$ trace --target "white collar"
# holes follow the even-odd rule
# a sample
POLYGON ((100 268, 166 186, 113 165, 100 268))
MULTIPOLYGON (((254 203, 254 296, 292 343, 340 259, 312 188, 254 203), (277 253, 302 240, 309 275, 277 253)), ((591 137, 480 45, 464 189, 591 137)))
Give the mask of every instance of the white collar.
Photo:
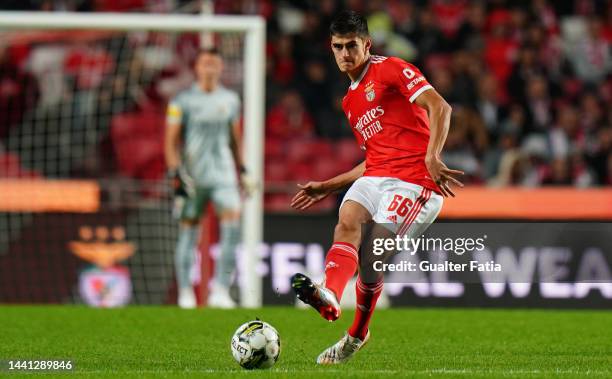
POLYGON ((367 72, 369 68, 369 66, 371 62, 371 57, 370 57, 365 67, 357 80, 351 83, 349 88, 352 90, 355 90, 367 72))

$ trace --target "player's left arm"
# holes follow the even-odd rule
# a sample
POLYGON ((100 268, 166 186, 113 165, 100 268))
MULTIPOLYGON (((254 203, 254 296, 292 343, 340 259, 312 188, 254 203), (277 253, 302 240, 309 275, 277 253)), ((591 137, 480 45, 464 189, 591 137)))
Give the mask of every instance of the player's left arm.
POLYGON ((239 120, 236 120, 231 123, 230 142, 230 148, 232 152, 233 157, 238 170, 241 174, 245 170, 242 153, 242 140, 240 134, 240 124, 239 120))
POLYGON ((398 90, 409 102, 414 103, 423 108, 427 111, 430 125, 430 138, 427 149, 425 164, 433 181, 437 184, 444 196, 455 196, 450 187, 451 182, 459 186, 464 186, 454 176, 464 174, 460 171, 448 169, 441 159, 441 152, 447 137, 450 124, 451 107, 428 82, 420 70, 415 66, 401 59, 394 57, 390 57, 384 61, 385 69, 383 73, 383 80, 387 82, 389 86, 398 90))
POLYGON ((351 184, 363 175, 366 169, 366 162, 365 160, 349 171, 345 172, 325 181, 320 182, 312 181, 304 185, 298 184, 300 189, 296 195, 291 199, 291 207, 298 210, 304 210, 327 197, 331 194, 340 190, 351 184))
POLYGON ((431 88, 418 95, 414 101, 419 106, 423 108, 427 111, 430 125, 430 137, 426 154, 425 163, 432 179, 439 187, 443 195, 447 197, 455 195, 451 188, 450 183, 463 187, 462 183, 453 176, 463 175, 463 171, 449 169, 441 160, 441 153, 449 131, 452 108, 439 94, 435 89, 431 88))

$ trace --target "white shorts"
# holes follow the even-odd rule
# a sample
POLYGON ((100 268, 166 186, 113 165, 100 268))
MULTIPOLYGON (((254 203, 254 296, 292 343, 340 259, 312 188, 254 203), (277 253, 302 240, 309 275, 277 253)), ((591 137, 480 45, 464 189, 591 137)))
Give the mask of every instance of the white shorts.
POLYGON ((364 176, 355 181, 342 200, 341 208, 347 200, 355 201, 365 207, 371 215, 373 221, 384 226, 393 233, 403 236, 419 237, 436 218, 442 208, 443 197, 429 189, 394 178, 386 177, 374 177, 364 176))

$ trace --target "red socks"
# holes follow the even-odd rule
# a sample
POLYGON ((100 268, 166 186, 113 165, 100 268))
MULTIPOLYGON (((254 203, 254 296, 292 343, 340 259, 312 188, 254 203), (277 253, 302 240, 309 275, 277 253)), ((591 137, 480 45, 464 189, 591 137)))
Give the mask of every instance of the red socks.
POLYGON ((382 279, 376 283, 368 284, 361 283, 361 278, 358 278, 356 286, 357 303, 355 316, 353 323, 349 329, 348 332, 350 336, 358 338, 363 341, 368 331, 368 326, 376 305, 376 303, 383 289, 383 283, 382 279))
MULTIPOLYGON (((356 272, 358 263, 358 256, 357 251, 352 244, 343 242, 336 242, 331 247, 326 257, 325 264, 325 286, 334 292, 339 302, 340 301, 346 285, 356 272)), ((360 276, 357 281, 356 288, 357 306, 354 320, 348 332, 352 337, 356 337, 363 341, 367 333, 370 320, 375 308, 378 299, 383 289, 383 280, 369 284, 362 283, 360 276)))
POLYGON ((325 287, 331 290, 335 293, 337 300, 340 301, 347 283, 353 276, 357 270, 358 260, 357 250, 352 244, 344 242, 335 242, 331 247, 326 257, 325 264, 325 287))

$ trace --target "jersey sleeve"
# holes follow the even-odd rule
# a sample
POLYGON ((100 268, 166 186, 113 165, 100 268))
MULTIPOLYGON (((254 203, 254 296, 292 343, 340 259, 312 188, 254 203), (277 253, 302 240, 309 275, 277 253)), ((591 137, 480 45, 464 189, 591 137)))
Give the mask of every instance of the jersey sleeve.
POLYGON ((239 121, 241 116, 241 102, 240 97, 236 94, 234 94, 233 98, 233 104, 231 108, 230 119, 231 123, 233 124, 239 121))
POLYGON ((183 124, 183 117, 185 112, 181 103, 178 97, 173 98, 167 106, 166 117, 166 121, 168 125, 172 125, 183 124))
POLYGON ((398 58, 389 58, 386 63, 387 68, 383 71, 385 80, 389 86, 394 87, 404 95, 411 103, 414 102, 419 95, 428 90, 433 88, 426 79, 419 69, 415 66, 398 58))

